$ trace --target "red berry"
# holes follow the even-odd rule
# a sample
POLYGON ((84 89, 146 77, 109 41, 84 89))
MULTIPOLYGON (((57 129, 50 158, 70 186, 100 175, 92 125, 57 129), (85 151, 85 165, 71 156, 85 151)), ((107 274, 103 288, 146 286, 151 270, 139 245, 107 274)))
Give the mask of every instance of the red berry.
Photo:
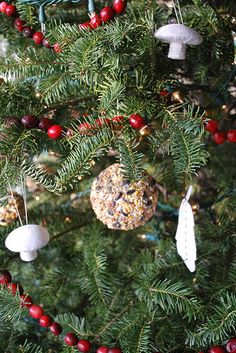
POLYGON ((21 118, 21 124, 22 124, 24 128, 28 129, 35 128, 38 126, 39 122, 39 121, 35 116, 31 115, 26 115, 21 118))
POLYGON ((215 346, 211 347, 208 351, 208 353, 225 353, 225 351, 222 347, 218 346, 215 346))
POLYGON ((50 331, 56 336, 60 335, 62 331, 62 327, 59 323, 55 322, 53 322, 50 327, 50 331))
POLYGON ((226 346, 226 351, 232 353, 232 350, 233 352, 236 348, 236 337, 231 338, 227 343, 226 346))
POLYGON ((112 122, 117 123, 123 123, 124 121, 124 117, 122 116, 116 116, 112 118, 112 122))
POLYGON ((109 348, 108 353, 122 353, 122 352, 119 348, 115 347, 113 348, 109 348))
POLYGON ((96 352, 97 353, 108 353, 108 347, 104 346, 102 346, 98 348, 96 352))
POLYGON ((33 34, 34 34, 34 30, 31 28, 27 26, 25 28, 24 26, 22 33, 25 38, 32 38, 33 34))
POLYGON ((84 122, 79 125, 79 130, 85 131, 93 128, 93 125, 87 122, 84 122))
POLYGON ((4 1, 0 3, 0 12, 5 13, 6 9, 8 5, 8 3, 4 1))
POLYGON ((77 336, 73 333, 70 333, 66 334, 66 335, 64 339, 65 343, 70 346, 74 346, 77 345, 78 341, 78 340, 77 336))
POLYGON ((10 17, 15 15, 16 13, 16 8, 15 6, 11 4, 12 5, 8 5, 5 10, 5 14, 10 17))
POLYGON ((23 294, 19 297, 21 298, 20 300, 20 304, 21 308, 23 306, 28 308, 32 306, 33 302, 32 298, 28 295, 27 294, 23 294))
POLYGON ((213 139, 216 144, 223 144, 225 141, 225 133, 220 131, 218 131, 213 134, 213 139))
POLYGON ((39 123, 39 127, 42 131, 43 130, 47 132, 50 127, 54 125, 52 124, 54 124, 52 120, 47 118, 42 118, 39 123))
POLYGON ((161 90, 160 93, 161 96, 166 97, 170 94, 169 93, 167 90, 161 90))
POLYGON ((21 20, 20 18, 16 18, 14 21, 14 27, 20 32, 22 32, 24 28, 25 21, 21 20))
POLYGON ((78 350, 81 352, 86 353, 90 351, 91 347, 91 343, 87 340, 79 340, 77 346, 78 350))
POLYGON ((235 129, 233 130, 228 130, 227 133, 227 141, 234 143, 236 142, 236 131, 235 129))
POLYGON ((130 126, 134 128, 135 129, 139 129, 139 130, 145 126, 146 124, 145 120, 144 119, 144 118, 137 114, 134 114, 130 116, 129 121, 130 126))
POLYGON ((74 131, 73 130, 69 128, 68 130, 67 128, 66 135, 68 138, 69 138, 73 136, 74 135, 74 131))
POLYGON ((113 7, 115 11, 117 14, 121 14, 125 11, 127 4, 127 0, 114 0, 113 5, 113 7))
POLYGON ((0 284, 6 284, 10 283, 12 278, 10 272, 6 270, 2 270, 0 273, 0 284))
POLYGON ((59 125, 53 125, 48 129, 47 133, 48 137, 52 139, 59 139, 57 138, 61 137, 62 133, 62 127, 59 125))
POLYGON ((218 130, 219 124, 218 126, 218 121, 216 120, 210 120, 206 122, 205 125, 205 130, 210 131, 208 132, 214 133, 218 130))
POLYGON ((53 45, 53 49, 55 53, 61 53, 62 51, 58 43, 57 43, 53 45))
POLYGON ((86 22, 79 25, 80 30, 81 29, 91 29, 91 26, 89 21, 86 22))
POLYGON ((38 45, 42 43, 43 39, 43 34, 40 32, 35 32, 33 35, 33 39, 35 43, 36 44, 38 45))
POLYGON ((45 327, 47 327, 51 326, 52 322, 52 321, 51 317, 47 315, 44 315, 40 317, 39 322, 40 326, 45 327))
POLYGON ((114 18, 115 12, 115 10, 109 6, 107 6, 103 8, 100 12, 100 17, 103 22, 106 22, 114 18))
POLYGON ((10 290, 13 295, 16 295, 18 292, 21 296, 22 295, 24 291, 21 285, 17 283, 8 283, 7 286, 9 290, 10 290))
POLYGON ((42 44, 42 45, 46 47, 47 48, 51 48, 51 46, 48 39, 44 38, 43 37, 42 44))
POLYGON ((95 120, 96 124, 100 127, 106 125, 104 124, 111 125, 112 121, 110 119, 106 118, 99 118, 95 120))
POLYGON ((32 304, 34 305, 30 306, 29 310, 29 314, 32 318, 39 319, 43 314, 43 309, 38 305, 32 304))
POLYGON ((96 29, 98 27, 102 25, 102 21, 99 15, 97 14, 95 14, 95 16, 94 14, 92 18, 91 16, 90 23, 91 28, 96 29))

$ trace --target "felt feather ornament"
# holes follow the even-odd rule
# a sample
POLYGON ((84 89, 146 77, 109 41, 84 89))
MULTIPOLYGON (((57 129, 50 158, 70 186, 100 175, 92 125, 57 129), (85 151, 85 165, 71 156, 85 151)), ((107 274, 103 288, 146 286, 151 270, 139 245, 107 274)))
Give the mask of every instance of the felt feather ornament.
POLYGON ((182 201, 179 210, 178 224, 176 234, 175 236, 177 249, 178 254, 181 256, 185 264, 188 268, 190 272, 195 272, 195 262, 197 258, 196 255, 196 246, 194 230, 194 219, 193 212, 191 206, 188 201, 192 192, 192 186, 190 186, 187 193, 185 197, 182 201))

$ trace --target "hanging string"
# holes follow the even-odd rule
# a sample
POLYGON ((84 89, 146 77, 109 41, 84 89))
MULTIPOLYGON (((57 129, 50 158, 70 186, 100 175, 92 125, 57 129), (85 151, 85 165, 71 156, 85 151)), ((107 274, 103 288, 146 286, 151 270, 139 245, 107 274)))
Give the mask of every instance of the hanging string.
POLYGON ((21 181, 22 191, 24 203, 25 214, 26 222, 27 226, 28 224, 28 219, 27 204, 26 197, 27 197, 26 193, 26 189, 25 178, 24 179, 22 173, 21 176, 21 181))
POLYGON ((180 22, 177 10, 175 4, 174 0, 172 0, 172 2, 175 13, 176 18, 178 23, 180 23, 180 22))
POLYGON ((182 26, 183 24, 183 20, 182 13, 180 5, 179 0, 176 0, 178 10, 181 21, 182 26))
POLYGON ((173 7, 175 12, 175 14, 178 24, 181 24, 179 23, 183 24, 183 19, 180 5, 179 0, 176 0, 176 2, 175 4, 175 0, 172 0, 173 7))
POLYGON ((18 217, 20 222, 21 226, 23 226, 23 224, 18 208, 16 200, 14 197, 13 192, 11 187, 10 182, 8 182, 9 188, 11 195, 11 196, 14 201, 17 214, 18 217))

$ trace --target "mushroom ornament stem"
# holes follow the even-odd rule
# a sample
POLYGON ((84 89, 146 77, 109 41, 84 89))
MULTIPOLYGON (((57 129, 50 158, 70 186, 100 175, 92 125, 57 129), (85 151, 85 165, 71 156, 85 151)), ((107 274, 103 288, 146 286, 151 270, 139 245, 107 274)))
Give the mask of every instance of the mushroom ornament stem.
POLYGON ((158 39, 165 42, 170 43, 168 57, 172 59, 179 60, 184 60, 186 56, 186 45, 197 45, 201 44, 203 40, 202 36, 193 29, 189 28, 182 24, 169 24, 162 27, 155 31, 154 36, 158 39))
POLYGON ((36 257, 37 259, 38 254, 36 250, 32 251, 21 251, 20 254, 20 258, 24 261, 28 262, 34 260, 36 257))
POLYGON ((8 249, 14 252, 19 252, 22 260, 28 262, 33 260, 38 257, 37 250, 38 250, 46 245, 49 241, 50 237, 48 231, 44 227, 37 225, 33 224, 29 224, 20 227, 12 231, 5 240, 5 244, 8 249))
POLYGON ((175 42, 171 42, 169 47, 168 58, 180 60, 184 60, 186 56, 186 44, 175 42))

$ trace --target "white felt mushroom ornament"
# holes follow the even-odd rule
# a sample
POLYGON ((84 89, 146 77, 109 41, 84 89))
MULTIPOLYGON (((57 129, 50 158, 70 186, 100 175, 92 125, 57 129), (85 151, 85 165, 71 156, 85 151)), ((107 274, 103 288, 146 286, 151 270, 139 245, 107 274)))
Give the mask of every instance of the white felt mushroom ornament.
POLYGON ((154 36, 162 41, 170 43, 169 49, 168 58, 179 60, 184 60, 186 56, 186 45, 197 45, 201 44, 203 40, 202 36, 193 29, 189 28, 186 25, 173 23, 164 26, 155 31, 154 36))
POLYGON ((12 231, 5 240, 5 244, 8 249, 14 252, 20 252, 20 256, 22 260, 28 262, 33 260, 38 257, 37 250, 45 246, 49 241, 50 237, 48 231, 44 227, 37 225, 33 224, 29 224, 20 227, 12 231))

